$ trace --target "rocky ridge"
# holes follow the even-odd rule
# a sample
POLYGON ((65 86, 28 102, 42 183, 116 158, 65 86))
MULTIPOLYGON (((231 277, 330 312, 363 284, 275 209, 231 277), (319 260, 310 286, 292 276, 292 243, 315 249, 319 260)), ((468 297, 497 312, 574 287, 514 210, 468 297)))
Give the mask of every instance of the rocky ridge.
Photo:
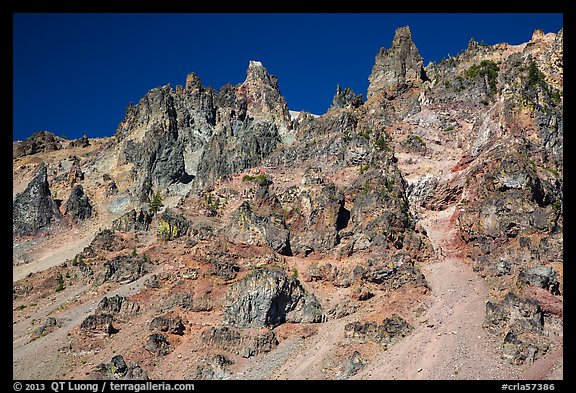
POLYGON ((175 378, 229 379, 246 377, 335 379, 368 377, 385 351, 420 335, 431 303, 439 294, 425 272, 449 254, 464 266, 470 266, 488 288, 483 329, 500 343, 500 356, 517 376, 562 347, 563 131, 562 34, 536 32, 529 43, 485 45, 472 41, 459 55, 424 66, 408 27, 398 28, 390 49, 383 48, 376 56, 366 99, 339 85, 328 112, 318 117, 304 114, 292 120, 276 79, 258 61, 250 61, 244 83, 223 86, 219 91, 203 86, 197 74, 189 73, 184 86, 151 89, 136 105, 130 104, 115 136, 101 140, 84 138, 64 146, 59 138, 42 133, 14 146, 14 180, 24 192, 14 194, 15 264, 52 263, 13 283, 16 359, 28 359, 29 351, 53 337, 68 337, 49 367, 23 370, 21 360, 14 361, 14 372, 24 378, 85 377, 138 379, 175 378), (44 257, 43 250, 61 239, 71 240, 67 228, 93 235, 80 252, 64 257, 44 257), (448 245, 439 243, 422 225, 424 218, 453 210, 449 226, 455 235, 448 245), (52 196, 69 195, 66 203, 52 196), (61 305, 47 310, 52 299, 61 305))

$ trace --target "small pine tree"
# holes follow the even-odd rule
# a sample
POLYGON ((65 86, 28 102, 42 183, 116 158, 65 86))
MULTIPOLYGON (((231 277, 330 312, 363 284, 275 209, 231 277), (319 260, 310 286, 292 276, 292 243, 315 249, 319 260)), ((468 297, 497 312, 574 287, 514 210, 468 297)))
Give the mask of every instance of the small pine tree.
POLYGON ((64 277, 63 277, 61 273, 59 273, 57 277, 57 283, 56 292, 58 292, 62 291, 65 287, 64 277))
POLYGON ((159 191, 155 192, 157 193, 154 193, 149 203, 150 209, 155 213, 159 211, 164 205, 163 204, 163 199, 159 191))

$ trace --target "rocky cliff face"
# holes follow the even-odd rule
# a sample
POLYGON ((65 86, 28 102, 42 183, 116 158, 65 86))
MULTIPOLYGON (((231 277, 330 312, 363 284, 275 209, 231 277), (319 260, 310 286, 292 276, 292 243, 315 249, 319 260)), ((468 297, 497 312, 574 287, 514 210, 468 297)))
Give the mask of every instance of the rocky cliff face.
MULTIPOLYGON (((68 342, 60 357, 73 366, 61 373, 69 377, 213 379, 241 378, 338 378, 397 377, 389 367, 395 347, 410 352, 421 343, 436 351, 439 360, 427 376, 474 379, 480 370, 497 368, 498 377, 512 378, 545 356, 552 356, 561 349, 563 273, 563 33, 535 33, 530 42, 520 45, 471 43, 456 56, 425 66, 407 26, 397 30, 390 48, 379 50, 369 80, 367 99, 340 85, 327 113, 317 117, 304 113, 292 120, 276 79, 257 60, 249 63, 245 82, 216 90, 203 86, 197 74, 189 73, 184 86, 152 88, 136 105, 130 104, 114 138, 86 138, 67 145, 56 138, 36 135, 16 149, 14 178, 23 192, 14 197, 13 228, 19 273, 13 288, 15 332, 44 342, 66 331, 68 342), (463 341, 480 351, 497 342, 499 355, 486 364, 476 363, 482 356, 458 357, 470 370, 446 375, 445 366, 462 354, 463 341), (50 190, 70 196, 63 207, 75 232, 49 231, 62 216, 50 190), (487 289, 462 294, 451 304, 452 292, 466 286, 451 282, 462 271, 471 271, 466 287, 487 289), (26 314, 33 303, 50 317, 41 327, 32 326, 26 314), (475 322, 481 334, 442 330, 475 322), (41 259, 46 270, 39 275, 25 270, 41 259), (52 256, 40 253, 63 244, 67 249, 52 256), (54 310, 51 300, 54 296, 67 306, 54 310), (449 313, 463 304, 470 314, 449 313), (166 364, 187 364, 176 371, 166 364), (123 296, 103 296, 120 289, 123 296), (27 242, 21 237, 44 233, 27 242), (452 345, 445 336, 458 338, 452 345)), ((397 366, 399 376, 412 375, 413 363, 397 366)), ((23 358, 29 353, 25 344, 16 349, 23 358)))
POLYGON ((375 63, 369 78, 370 84, 368 91, 368 99, 379 93, 393 94, 397 91, 401 91, 412 86, 419 87, 426 78, 423 65, 423 61, 412 39, 410 28, 408 26, 398 28, 395 33, 391 48, 387 49, 383 48, 376 54, 375 63))
POLYGON ((273 151, 280 142, 290 143, 292 139, 290 118, 287 106, 279 91, 276 77, 270 75, 260 62, 250 61, 245 82, 237 86, 225 85, 218 91, 203 87, 198 76, 192 73, 187 77, 185 89, 178 85, 175 91, 168 86, 151 90, 136 106, 130 105, 126 111, 126 117, 121 123, 117 131, 123 154, 119 162, 134 163, 132 174, 137 183, 136 193, 140 202, 147 202, 152 190, 169 190, 172 194, 182 195, 192 188, 198 191, 218 178, 257 165, 273 151))
POLYGON ((42 165, 33 179, 22 193, 18 194, 13 203, 13 233, 18 236, 33 235, 42 229, 46 229, 52 225, 60 221, 63 217, 52 197, 49 186, 46 165, 42 165))

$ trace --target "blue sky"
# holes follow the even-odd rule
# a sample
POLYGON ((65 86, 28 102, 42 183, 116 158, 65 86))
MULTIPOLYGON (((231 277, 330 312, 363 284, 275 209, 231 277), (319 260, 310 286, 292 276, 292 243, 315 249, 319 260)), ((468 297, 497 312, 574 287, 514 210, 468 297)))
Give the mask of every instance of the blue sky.
POLYGON ((325 113, 339 84, 365 94, 375 55, 381 47, 390 47, 396 27, 409 25, 416 45, 426 64, 457 53, 466 47, 470 38, 490 44, 505 42, 516 44, 529 41, 534 30, 540 28, 547 32, 558 32, 563 25, 562 14, 478 14, 436 14, 430 13, 408 14, 345 14, 285 14, 14 14, 13 140, 21 140, 41 129, 71 138, 108 136, 114 133, 129 102, 137 103, 148 90, 169 83, 173 88, 184 83, 188 72, 197 73, 203 84, 218 89, 226 83, 238 84, 244 80, 249 60, 260 60, 270 73, 278 77, 280 89, 290 109, 307 111, 318 114, 325 113))

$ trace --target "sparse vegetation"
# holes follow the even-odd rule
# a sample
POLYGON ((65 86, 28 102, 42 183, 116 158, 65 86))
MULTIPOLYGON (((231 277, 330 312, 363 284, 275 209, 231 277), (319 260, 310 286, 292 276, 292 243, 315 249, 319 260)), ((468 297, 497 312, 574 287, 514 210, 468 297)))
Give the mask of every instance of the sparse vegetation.
POLYGON ((387 139, 384 137, 379 137, 375 142, 375 146, 378 150, 382 150, 389 151, 389 148, 387 139))
POLYGON ((60 272, 57 277, 57 281, 56 292, 59 292, 65 289, 65 283, 64 278, 60 272))
POLYGON ((298 278, 298 270, 295 268, 292 272, 292 279, 294 279, 294 280, 298 278))
POLYGON ((368 194, 370 190, 370 181, 367 179, 366 178, 363 189, 364 194, 368 194))
POLYGON ((151 210, 155 213, 157 213, 163 207, 164 207, 163 203, 163 199, 159 191, 157 191, 157 192, 153 194, 152 198, 150 199, 149 206, 151 210))
POLYGON ((369 168, 369 164, 364 165, 362 164, 361 163, 359 171, 360 175, 364 174, 368 169, 369 168))
POLYGON ((560 91, 553 88, 547 83, 545 79, 545 75, 539 70, 535 62, 533 60, 528 67, 528 80, 527 87, 531 88, 539 86, 544 90, 555 103, 559 103, 561 100, 561 95, 560 91))
POLYGON ((391 193, 393 189, 394 184, 394 180, 392 179, 387 178, 386 181, 386 187, 388 192, 391 193))
POLYGON ((369 140, 370 138, 370 130, 366 129, 367 130, 362 131, 359 135, 369 140))
POLYGON ((546 167, 545 169, 549 172, 555 175, 555 176, 559 176, 559 173, 557 169, 550 167, 546 167))
POLYGON ((206 202, 207 206, 209 209, 212 215, 214 216, 217 214, 217 210, 220 206, 220 199, 221 198, 217 197, 213 199, 211 194, 208 194, 206 202))
POLYGON ((495 95, 497 92, 497 87, 496 83, 499 71, 499 67, 495 62, 488 60, 484 60, 478 64, 472 65, 467 71, 465 75, 467 79, 473 79, 479 76, 481 77, 485 77, 489 86, 491 95, 495 95))
POLYGON ((82 255, 78 254, 73 258, 73 259, 71 263, 72 266, 78 266, 78 265, 83 263, 82 255))
POLYGON ((244 175, 242 179, 243 182, 254 182, 263 187, 267 186, 267 185, 271 184, 271 181, 267 178, 265 174, 260 174, 255 176, 249 175, 244 175))

